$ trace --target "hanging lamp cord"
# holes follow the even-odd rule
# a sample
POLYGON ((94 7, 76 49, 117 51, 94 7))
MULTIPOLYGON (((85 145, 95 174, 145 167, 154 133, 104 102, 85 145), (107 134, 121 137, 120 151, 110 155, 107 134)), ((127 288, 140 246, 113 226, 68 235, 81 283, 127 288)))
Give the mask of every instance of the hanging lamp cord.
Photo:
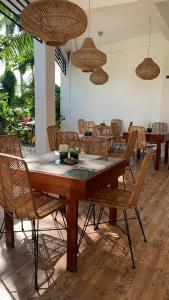
POLYGON ((148 58, 150 56, 150 52, 151 38, 151 16, 150 15, 148 16, 149 20, 149 37, 148 50, 148 58))
POLYGON ((91 9, 91 5, 90 0, 89 1, 89 7, 88 20, 88 38, 90 35, 90 19, 91 9))

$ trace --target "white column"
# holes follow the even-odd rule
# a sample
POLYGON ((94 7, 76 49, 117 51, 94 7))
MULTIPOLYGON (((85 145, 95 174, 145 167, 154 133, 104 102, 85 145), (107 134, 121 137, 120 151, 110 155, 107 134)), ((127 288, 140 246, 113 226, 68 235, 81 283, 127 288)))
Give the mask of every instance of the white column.
POLYGON ((51 125, 55 125, 55 47, 51 47, 44 44, 38 43, 40 42, 35 41, 34 46, 35 68, 35 119, 36 127, 35 125, 36 148, 36 153, 41 154, 45 153, 49 151, 48 139, 47 134, 47 127, 51 125))
POLYGON ((61 113, 65 118, 65 120, 62 125, 61 128, 63 130, 68 131, 72 130, 71 117, 71 108, 72 104, 71 91, 71 65, 69 65, 67 69, 67 75, 65 76, 62 71, 61 76, 61 113))

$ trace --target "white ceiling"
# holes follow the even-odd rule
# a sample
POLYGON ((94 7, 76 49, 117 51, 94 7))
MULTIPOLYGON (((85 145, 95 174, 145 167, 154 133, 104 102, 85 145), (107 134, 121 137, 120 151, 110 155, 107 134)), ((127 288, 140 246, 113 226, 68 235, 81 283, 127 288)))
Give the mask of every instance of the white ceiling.
MULTIPOLYGON (((152 33, 162 32, 169 41, 169 1, 157 0, 90 0, 91 6, 91 17, 90 34, 94 39, 97 44, 98 40, 98 31, 103 31, 102 44, 108 44, 129 39, 136 38, 142 36, 147 35, 149 30, 148 15, 151 15, 152 19, 152 33), (159 10, 161 9, 163 13, 159 10)), ((70 0, 84 8, 88 16, 89 0, 70 0)), ((74 50, 80 47, 83 39, 87 34, 87 30, 82 36, 78 38, 73 42, 73 46, 74 50)), ((69 42, 66 48, 70 51, 72 48, 72 42, 69 42)))
MULTIPOLYGON (((98 31, 103 31, 104 33, 102 40, 102 45, 109 44, 146 35, 148 34, 149 27, 147 15, 151 15, 152 19, 152 32, 161 32, 168 41, 169 39, 169 0, 90 0, 91 8, 91 17, 90 34, 94 39, 97 44, 98 40, 98 31)), ((73 41, 68 42, 66 47, 67 51, 74 50, 80 47, 85 36, 87 36, 87 31, 81 36, 73 41)), ((89 10, 89 0, 69 0, 81 6, 85 10, 88 16, 89 10)), ((16 9, 12 6, 8 0, 0 0, 14 10, 16 9)), ((17 0, 12 0, 12 2, 18 5, 22 11, 23 8, 17 0)), ((26 0, 20 0, 20 2, 26 4, 26 0)), ((32 1, 37 1, 35 0, 29 0, 32 1)))

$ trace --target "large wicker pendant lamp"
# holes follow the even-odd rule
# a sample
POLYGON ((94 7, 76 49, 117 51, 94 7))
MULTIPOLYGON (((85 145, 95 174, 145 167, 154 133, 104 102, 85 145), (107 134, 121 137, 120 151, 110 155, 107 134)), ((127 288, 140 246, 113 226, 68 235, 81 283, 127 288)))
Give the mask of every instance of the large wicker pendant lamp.
MULTIPOLYGON (((94 70, 90 76, 90 80, 93 84, 97 85, 101 85, 105 84, 108 80, 109 79, 108 74, 101 68, 97 68, 99 69, 94 70)), ((103 34, 102 30, 101 32, 100 30, 98 33, 100 40, 100 49, 101 47, 101 38, 103 34)))
POLYGON ((72 65, 73 65, 78 68, 79 68, 84 72, 92 72, 96 69, 102 66, 106 63, 107 59, 107 58, 106 54, 101 51, 97 49, 92 38, 90 36, 89 38, 90 32, 90 0, 89 1, 89 9, 88 36, 84 41, 80 49, 77 51, 71 54, 70 58, 72 65))
POLYGON ((82 34, 86 30, 87 26, 87 17, 85 13, 82 8, 75 4, 67 0, 38 0, 31 3, 25 7, 21 15, 21 23, 25 31, 31 33, 33 36, 41 38, 49 45, 54 46, 60 46, 66 44, 69 39, 75 38, 82 34))
POLYGON ((137 66, 136 71, 135 71, 137 76, 142 79, 147 80, 152 80, 159 76, 160 72, 160 67, 154 62, 152 58, 149 57, 150 50, 151 32, 151 16, 149 16, 149 22, 150 26, 149 33, 149 42, 148 53, 148 57, 145 58, 142 63, 137 66))

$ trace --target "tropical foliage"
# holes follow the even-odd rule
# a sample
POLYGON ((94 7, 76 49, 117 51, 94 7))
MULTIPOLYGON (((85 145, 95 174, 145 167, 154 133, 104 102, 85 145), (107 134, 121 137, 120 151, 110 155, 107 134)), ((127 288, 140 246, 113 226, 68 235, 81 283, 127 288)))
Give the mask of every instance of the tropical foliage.
MULTIPOLYGON (((0 29, 5 28, 5 35, 0 35, 0 60, 3 61, 5 68, 4 74, 0 78, 0 134, 9 132, 14 133, 18 133, 22 139, 22 140, 31 141, 32 137, 28 138, 30 130, 34 135, 33 126, 28 126, 27 122, 34 119, 35 114, 34 101, 34 44, 31 36, 23 32, 19 31, 15 24, 1 14, 0 15, 0 29), (20 79, 18 81, 15 76, 15 71, 18 71, 20 79)), ((55 90, 56 100, 56 122, 59 127, 64 117, 60 115, 60 88, 56 86, 55 90)), ((0 10, 4 12, 7 16, 14 17, 0 3, 0 10)))

